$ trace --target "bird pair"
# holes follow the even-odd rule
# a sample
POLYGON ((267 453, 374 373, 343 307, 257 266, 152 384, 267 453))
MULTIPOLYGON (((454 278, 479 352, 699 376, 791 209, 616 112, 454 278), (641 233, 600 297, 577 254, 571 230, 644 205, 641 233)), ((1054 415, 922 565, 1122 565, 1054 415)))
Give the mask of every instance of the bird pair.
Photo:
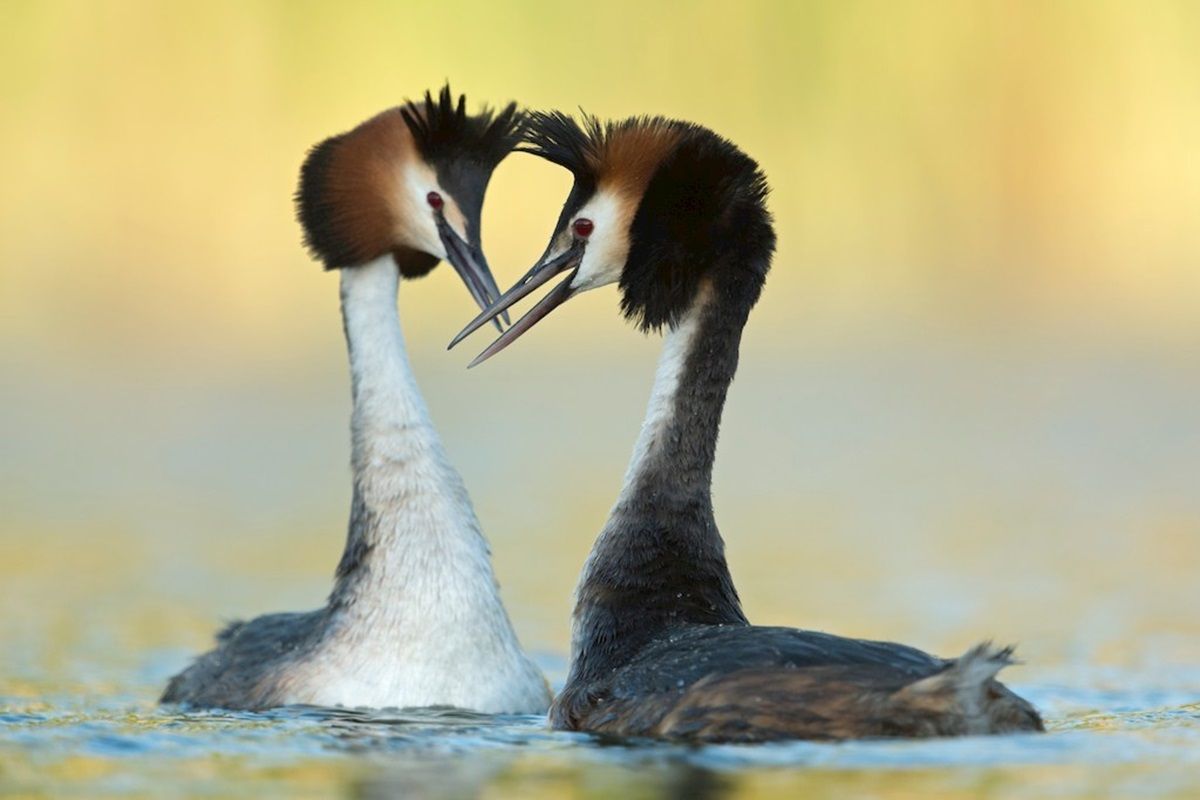
POLYGON ((225 628, 214 648, 169 682, 163 702, 250 709, 289 704, 383 707, 447 705, 494 713, 548 713, 553 727, 615 735, 705 741, 953 735, 1042 729, 1037 711, 994 679, 1012 653, 983 643, 950 661, 898 644, 851 639, 799 629, 751 626, 742 612, 713 514, 710 486, 719 424, 746 320, 760 294, 776 243, 764 176, 756 163, 729 141, 699 125, 651 116, 606 123, 554 113, 522 113, 513 105, 472 115, 447 89, 387 112, 313 148, 302 170, 297 206, 309 248, 330 268, 340 269, 341 302, 352 372, 353 498, 347 542, 328 603, 315 612, 263 616, 225 628), (577 591, 569 677, 552 705, 545 679, 522 651, 498 594, 486 545, 460 476, 449 463, 409 369, 395 300, 400 279, 424 275, 443 259, 449 261, 483 310, 451 344, 493 320, 502 333, 473 363, 496 354, 573 295, 617 282, 624 316, 645 331, 666 331, 647 413, 620 494, 583 570, 577 591), (531 152, 570 170, 575 180, 544 255, 511 289, 501 295, 481 250, 480 219, 484 195, 494 167, 514 148, 531 152), (506 331, 507 308, 559 275, 566 276, 506 331))

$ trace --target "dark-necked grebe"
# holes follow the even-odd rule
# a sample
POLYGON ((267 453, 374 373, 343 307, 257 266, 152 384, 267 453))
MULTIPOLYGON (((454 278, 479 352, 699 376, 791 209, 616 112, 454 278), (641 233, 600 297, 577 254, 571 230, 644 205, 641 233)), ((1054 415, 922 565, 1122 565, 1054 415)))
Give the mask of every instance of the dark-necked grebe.
POLYGON ((480 210, 492 171, 517 143, 524 118, 513 104, 496 113, 466 114, 463 96, 455 105, 447 86, 438 97, 392 109, 314 147, 303 166, 296 201, 307 244, 328 269, 340 269, 341 305, 353 386, 352 447, 353 493, 347 541, 326 606, 312 612, 274 614, 231 624, 217 635, 217 646, 171 680, 161 700, 210 707, 256 709, 289 704, 359 707, 454 706, 488 713, 542 713, 551 700, 545 679, 521 648, 499 596, 487 546, 461 478, 449 462, 411 372, 401 332, 396 299, 400 278, 422 277, 442 259, 449 261, 483 307, 499 294, 480 248, 480 210))
POLYGON ((604 125, 555 113, 533 115, 527 149, 572 171, 575 181, 544 257, 520 282, 470 324, 457 341, 560 272, 567 277, 480 355, 473 364, 500 351, 568 298, 582 291, 617 282, 624 315, 644 330, 668 329, 648 410, 619 498, 583 569, 576 600, 570 672, 566 686, 551 709, 551 722, 557 728, 620 735, 703 741, 745 741, 951 735, 1041 730, 1038 713, 994 678, 1012 652, 982 643, 957 659, 946 660, 900 644, 852 639, 799 629, 751 626, 742 612, 713 514, 710 487, 720 416, 737 364, 741 332, 761 290, 774 251, 775 233, 765 202, 768 187, 758 165, 727 140, 698 125, 658 118, 639 118, 604 125))

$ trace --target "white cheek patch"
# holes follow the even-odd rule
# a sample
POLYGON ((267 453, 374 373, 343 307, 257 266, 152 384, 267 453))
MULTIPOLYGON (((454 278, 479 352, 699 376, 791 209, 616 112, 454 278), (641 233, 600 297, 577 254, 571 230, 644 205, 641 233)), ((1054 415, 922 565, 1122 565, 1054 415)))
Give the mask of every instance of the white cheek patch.
POLYGON ((445 202, 443 213, 456 230, 463 230, 463 216, 452 199, 440 188, 433 170, 426 164, 420 161, 414 161, 405 165, 401 190, 401 208, 398 216, 401 227, 398 238, 410 247, 433 255, 444 260, 447 256, 436 225, 434 211, 429 205, 427 198, 430 191, 437 191, 445 202))
POLYGON ((623 195, 610 191, 601 190, 592 197, 570 222, 582 218, 591 220, 594 225, 593 231, 588 238, 582 261, 572 282, 572 288, 582 291, 606 285, 617 281, 626 262, 629 250, 629 231, 633 205, 623 195))

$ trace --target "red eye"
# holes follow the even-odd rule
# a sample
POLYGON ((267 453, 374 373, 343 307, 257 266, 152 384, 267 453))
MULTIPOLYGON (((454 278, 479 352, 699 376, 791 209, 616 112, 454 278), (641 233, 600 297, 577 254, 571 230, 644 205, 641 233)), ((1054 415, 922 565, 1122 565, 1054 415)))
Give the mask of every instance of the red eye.
POLYGON ((436 210, 441 209, 444 205, 444 201, 441 195, 435 191, 430 191, 427 195, 427 201, 430 206, 436 210))
POLYGON ((574 233, 581 238, 586 238, 591 235, 594 229, 594 224, 590 219, 582 218, 578 218, 573 224, 574 233))

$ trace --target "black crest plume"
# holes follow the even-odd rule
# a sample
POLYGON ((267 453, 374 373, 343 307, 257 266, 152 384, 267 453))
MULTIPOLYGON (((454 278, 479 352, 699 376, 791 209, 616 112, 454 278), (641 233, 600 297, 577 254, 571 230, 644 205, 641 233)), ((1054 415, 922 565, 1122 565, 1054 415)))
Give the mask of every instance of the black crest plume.
POLYGON ((409 101, 401 109, 401 113, 412 134, 418 149, 426 160, 432 163, 453 159, 472 158, 493 168, 521 141, 525 123, 525 115, 519 111, 515 102, 510 103, 498 111, 485 107, 476 115, 467 114, 465 95, 460 94, 455 102, 448 83, 440 91, 436 99, 428 90, 422 103, 409 101))
POLYGON ((523 137, 525 145, 516 149, 539 156, 570 171, 577 181, 594 182, 604 144, 605 128, 596 117, 584 113, 582 123, 560 111, 542 112, 531 112, 523 137))

